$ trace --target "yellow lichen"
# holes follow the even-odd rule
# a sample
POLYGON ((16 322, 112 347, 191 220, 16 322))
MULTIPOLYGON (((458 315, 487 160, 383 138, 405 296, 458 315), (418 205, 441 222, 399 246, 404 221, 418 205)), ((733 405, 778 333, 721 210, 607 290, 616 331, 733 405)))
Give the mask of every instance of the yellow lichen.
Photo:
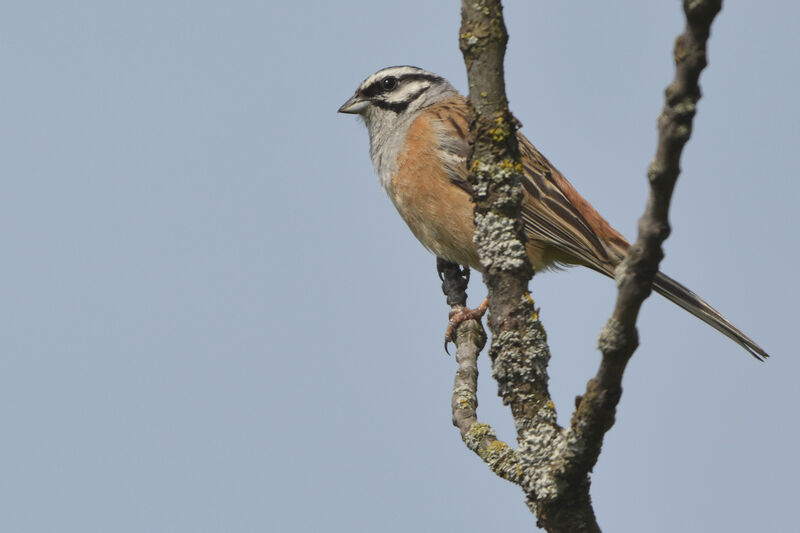
POLYGON ((503 116, 497 116, 494 120, 496 127, 489 130, 489 132, 495 142, 501 142, 506 139, 511 132, 511 130, 508 125, 504 120, 503 116))
POLYGON ((533 320, 537 321, 539 320, 539 316, 538 311, 535 307, 535 303, 530 293, 531 292, 526 291, 523 296, 523 297, 526 301, 533 309, 532 316, 533 320))
POLYGON ((486 437, 487 435, 494 434, 491 428, 488 424, 477 422, 472 424, 468 431, 470 437, 477 440, 486 437))
POLYGON ((535 305, 534 301, 530 292, 529 291, 525 291, 523 296, 527 301, 529 303, 533 306, 535 305))
POLYGON ((494 440, 487 448, 487 452, 491 454, 497 453, 502 451, 508 448, 508 446, 505 442, 498 440, 494 440))
POLYGON ((489 133, 492 135, 492 139, 496 142, 502 142, 505 138, 507 133, 500 128, 494 128, 489 130, 489 133))

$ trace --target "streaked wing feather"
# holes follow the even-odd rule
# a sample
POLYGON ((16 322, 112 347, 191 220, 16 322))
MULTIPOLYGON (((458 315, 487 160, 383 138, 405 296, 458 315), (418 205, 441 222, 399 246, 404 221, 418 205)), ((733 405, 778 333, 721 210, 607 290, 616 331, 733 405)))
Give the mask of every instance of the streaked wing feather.
MULTIPOLYGON (((563 256, 568 257, 567 263, 579 263, 611 277, 614 277, 614 268, 625 254, 629 245, 626 240, 603 219, 597 212, 523 135, 517 133, 524 169, 523 185, 525 192, 521 213, 528 239, 543 243, 560 252, 554 259, 557 265, 563 256)), ((440 104, 434 111, 439 135, 439 144, 437 148, 451 182, 471 194, 472 189, 467 179, 466 161, 469 154, 469 147, 465 136, 468 126, 467 107, 462 97, 440 104)), ((655 290, 735 341, 758 359, 769 357, 765 351, 698 296, 676 281, 659 272, 653 284, 655 290)))
MULTIPOLYGON (((609 263, 616 263, 617 257, 611 258, 607 249, 588 221, 576 208, 559 185, 558 181, 566 181, 541 153, 519 132, 518 137, 524 170, 524 180, 522 184, 526 193, 523 203, 521 215, 529 238, 550 245, 572 258, 573 262, 583 264, 608 275, 613 275, 613 268, 609 263)), ((440 133, 438 151, 444 155, 443 160, 451 182, 471 194, 472 188, 467 179, 466 161, 469 154, 469 146, 465 136, 469 126, 468 111, 462 100, 454 100, 436 106, 431 112, 436 119, 440 133)))
POLYGON ((572 256, 578 262, 607 274, 613 271, 608 263, 615 263, 617 258, 610 258, 607 249, 591 225, 570 200, 558 182, 566 181, 541 153, 519 132, 518 139, 524 170, 523 186, 527 193, 522 205, 522 216, 527 231, 532 237, 543 241, 572 256))

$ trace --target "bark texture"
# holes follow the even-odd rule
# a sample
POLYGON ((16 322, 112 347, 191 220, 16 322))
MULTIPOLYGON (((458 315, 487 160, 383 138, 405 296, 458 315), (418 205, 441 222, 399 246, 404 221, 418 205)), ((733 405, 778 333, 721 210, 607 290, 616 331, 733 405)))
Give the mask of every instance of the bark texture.
MULTIPOLYGON (((500 0, 462 0, 461 48, 468 72, 470 104, 473 112, 469 138, 474 150, 468 163, 475 201, 476 241, 489 294, 492 371, 504 403, 511 408, 517 432, 517 450, 498 440, 491 427, 477 420, 477 357, 485 342, 485 334, 478 320, 465 321, 458 327, 456 339, 458 365, 452 402, 453 420, 467 446, 478 454, 498 475, 520 485, 539 526, 551 532, 600 532, 589 497, 590 473, 601 451, 603 435, 613 426, 623 372, 638 343, 635 324, 641 304, 648 295, 663 254, 660 246, 669 234, 668 209, 679 170, 680 154, 690 135, 696 103, 700 97, 698 78, 706 63, 705 49, 712 21, 721 8, 721 0, 683 0, 687 26, 675 43, 676 76, 666 91, 666 103, 658 120, 659 136, 657 151, 648 171, 650 191, 644 215, 639 222, 638 237, 617 272, 618 296, 614 311, 598 338, 602 357, 597 375, 588 382, 586 391, 578 400, 568 429, 557 425, 555 408, 549 394, 547 367, 550 355, 544 330, 527 287, 533 273, 526 254, 520 214, 522 166, 516 138, 517 122, 510 113, 505 92, 503 62, 507 38, 500 0)), ((457 265, 440 263, 444 290, 453 309, 465 306, 467 277, 457 265)))
POLYGON ((570 423, 567 447, 560 453, 565 464, 564 477, 573 480, 595 464, 601 448, 603 435, 614 424, 616 407, 622 393, 621 382, 626 365, 638 345, 636 322, 642 303, 650 294, 653 281, 663 257, 662 244, 670 232, 668 214, 672 193, 680 171, 680 158, 683 148, 690 136, 697 103, 700 98, 699 76, 707 64, 706 47, 711 25, 722 6, 722 0, 683 0, 686 23, 684 32, 676 38, 674 49, 675 77, 665 91, 665 104, 658 118, 659 135, 655 157, 651 162, 647 173, 650 189, 645 211, 638 223, 638 236, 617 272, 618 293, 614 311, 599 336, 598 346, 602 353, 601 365, 595 377, 588 382, 586 391, 579 403, 570 423))
MULTIPOLYGON (((453 423, 459 430, 462 438, 467 446, 486 462, 490 469, 499 476, 515 483, 519 483, 521 470, 517 453, 506 443, 497 439, 494 430, 487 424, 478 422, 476 411, 478 403, 477 396, 477 382, 478 376, 477 359, 486 342, 486 335, 480 320, 468 320, 458 325, 456 341, 456 359, 458 366, 455 378, 451 405, 453 423)), ((468 282, 469 270, 463 269, 457 264, 437 259, 442 281, 442 289, 452 310, 457 311, 465 306, 467 297, 465 290, 468 282)))

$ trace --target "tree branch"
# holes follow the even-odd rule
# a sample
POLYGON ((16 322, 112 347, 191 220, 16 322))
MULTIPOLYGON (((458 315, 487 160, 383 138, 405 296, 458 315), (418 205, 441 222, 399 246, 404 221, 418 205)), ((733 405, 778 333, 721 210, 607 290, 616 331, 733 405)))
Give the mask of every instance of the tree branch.
POLYGON ((701 95, 698 79, 706 64, 706 45, 712 22, 721 8, 722 0, 684 0, 683 5, 686 18, 686 29, 675 41, 674 56, 676 70, 674 79, 665 92, 665 105, 658 119, 659 138, 655 157, 650 164, 648 172, 650 191, 645 211, 639 222, 638 238, 617 270, 618 295, 614 311, 600 335, 598 344, 603 356, 597 375, 588 382, 586 391, 573 415, 567 435, 567 443, 555 460, 563 463, 561 477, 568 483, 581 478, 592 469, 599 455, 604 434, 611 428, 615 420, 615 411, 622 392, 621 382, 625 366, 639 344, 635 323, 642 303, 650 294, 653 281, 663 257, 662 244, 669 234, 668 212, 672 193, 680 171, 679 163, 683 147, 690 137, 697 102, 701 95))
MULTIPOLYGON (((525 248, 525 237, 519 217, 523 193, 520 185, 523 170, 516 138, 518 124, 508 109, 503 72, 503 61, 507 37, 500 0, 462 0, 460 43, 469 77, 469 102, 473 112, 469 135, 473 151, 468 162, 475 206, 475 238, 489 295, 489 325, 493 335, 489 354, 502 401, 512 409, 519 445, 516 452, 497 439, 490 427, 477 421, 477 356, 485 342, 485 334, 477 321, 464 322, 457 330, 458 365, 452 404, 454 422, 466 443, 500 476, 519 484, 525 492, 528 505, 538 518, 538 525, 552 532, 600 531, 591 506, 589 474, 599 456, 605 432, 613 425, 623 372, 638 343, 635 324, 642 302, 649 294, 663 254, 661 245, 669 233, 668 212, 672 191, 678 176, 680 154, 690 135, 696 103, 700 97, 698 78, 706 64, 705 49, 712 21, 721 8, 721 0, 683 0, 687 28, 675 43, 676 77, 666 91, 666 103, 659 119, 659 140, 656 155, 648 171, 651 189, 645 211, 639 222, 639 235, 617 272, 618 296, 614 312, 598 338, 602 359, 597 375, 588 382, 585 394, 578 398, 569 428, 563 429, 556 423, 556 413, 548 391, 547 365, 550 356, 545 333, 526 286, 533 274, 525 248)), ((442 270, 445 292, 453 309, 466 305, 466 280, 457 264, 442 270)))
POLYGON ((557 423, 556 412, 548 390, 547 366, 550 355, 545 333, 528 290, 528 283, 533 274, 524 244, 525 236, 519 215, 523 193, 520 183, 524 176, 516 136, 518 124, 509 111, 504 82, 503 59, 508 38, 502 15, 502 6, 499 0, 463 0, 460 45, 468 71, 470 104, 474 112, 470 130, 473 152, 468 162, 475 203, 476 243, 489 293, 489 325, 493 335, 489 354, 493 364, 493 371, 503 402, 511 408, 518 435, 518 455, 523 472, 521 483, 531 509, 540 517, 541 502, 559 502, 558 520, 552 522, 564 531, 598 530, 589 500, 589 479, 572 487, 561 487, 549 460, 555 451, 563 446, 564 433, 557 423))
POLYGON ((528 282, 533 275, 524 246, 524 231, 519 216, 523 194, 521 189, 522 167, 515 133, 518 124, 509 111, 505 91, 502 63, 507 38, 500 0, 463 0, 462 7, 461 47, 469 75, 469 101, 474 112, 470 130, 470 141, 474 149, 468 163, 474 192, 476 232, 475 239, 483 269, 484 280, 489 290, 489 325, 493 335, 490 356, 493 362, 493 374, 498 381, 502 398, 511 407, 519 432, 548 420, 554 425, 555 415, 547 388, 546 371, 549 354, 543 329, 527 289, 528 282))
MULTIPOLYGON (((455 342, 457 347, 456 356, 458 367, 455 378, 452 400, 452 408, 453 424, 458 427, 462 438, 466 445, 487 463, 491 470, 499 476, 519 485, 521 470, 517 453, 504 442, 497 439, 494 431, 488 424, 477 422, 477 382, 478 376, 477 359, 486 342, 486 335, 480 320, 467 320, 458 326, 455 342)), ((458 310, 466 305, 466 291, 469 270, 462 270, 459 265, 437 258, 438 268, 442 278, 442 289, 452 310, 458 310)))

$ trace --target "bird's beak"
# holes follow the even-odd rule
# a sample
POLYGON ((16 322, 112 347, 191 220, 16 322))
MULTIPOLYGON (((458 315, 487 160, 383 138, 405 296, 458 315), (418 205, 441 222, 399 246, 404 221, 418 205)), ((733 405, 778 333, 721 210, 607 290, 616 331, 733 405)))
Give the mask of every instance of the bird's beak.
POLYGON ((360 114, 367 109, 370 104, 369 100, 361 99, 358 95, 354 95, 341 106, 338 110, 339 113, 354 114, 360 114))

